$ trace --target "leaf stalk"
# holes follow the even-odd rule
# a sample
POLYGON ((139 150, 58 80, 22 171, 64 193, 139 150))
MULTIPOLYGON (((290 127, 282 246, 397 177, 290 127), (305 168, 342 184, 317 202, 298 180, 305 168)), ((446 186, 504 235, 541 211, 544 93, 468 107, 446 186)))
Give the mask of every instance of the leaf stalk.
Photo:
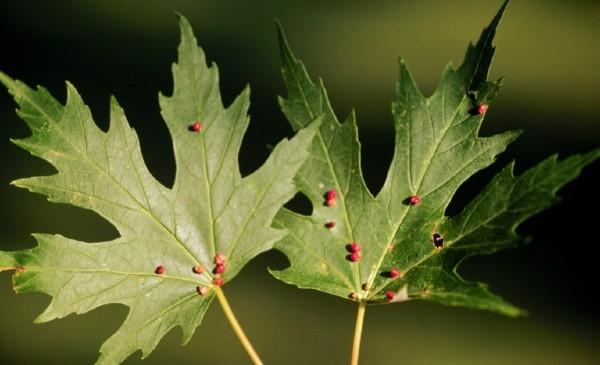
POLYGON ((366 305, 364 302, 360 301, 358 305, 358 308, 356 320, 355 327, 353 343, 351 356, 351 360, 350 365, 358 365, 359 360, 359 356, 361 341, 363 327, 366 305))
POLYGON ((224 312, 239 340, 251 359, 254 365, 263 365, 263 363, 244 332, 238 321, 235 316, 227 300, 224 293, 220 287, 216 286, 214 288, 217 297, 224 312))

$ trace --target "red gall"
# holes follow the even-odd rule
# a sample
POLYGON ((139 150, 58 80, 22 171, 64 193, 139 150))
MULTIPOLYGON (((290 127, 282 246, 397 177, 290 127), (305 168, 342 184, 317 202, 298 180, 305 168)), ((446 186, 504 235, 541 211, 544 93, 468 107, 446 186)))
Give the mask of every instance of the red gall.
POLYGON ((226 263, 227 259, 225 255, 220 253, 216 255, 215 255, 214 259, 214 263, 217 265, 223 265, 226 263))
POLYGON ((360 247, 356 242, 352 242, 347 246, 347 250, 352 253, 359 253, 361 252, 361 248, 360 247))
POLYGON ((325 194, 325 205, 329 207, 331 207, 335 206, 336 202, 337 193, 336 190, 333 189, 328 191, 325 194))
POLYGON ((349 255, 347 255, 347 259, 352 262, 356 262, 360 260, 360 254, 355 252, 356 253, 352 253, 349 255))
POLYGON ((489 107, 489 105, 485 103, 481 103, 483 104, 478 105, 476 110, 478 114, 485 114, 487 111, 489 107))
POLYGON ((414 196, 409 197, 408 202, 410 205, 415 206, 420 204, 421 202, 421 198, 417 195, 412 195, 414 196))
POLYGON ((202 125, 199 121, 195 121, 194 123, 187 127, 190 132, 193 132, 197 133, 201 131, 203 126, 202 125))
POLYGON ((392 301, 393 300, 395 296, 395 292, 390 290, 388 290, 387 292, 386 290, 385 296, 388 301, 392 301))
POLYGON ((217 264, 213 270, 213 273, 217 274, 221 274, 224 273, 225 269, 225 265, 223 264, 217 264))
POLYGON ((395 278, 401 275, 400 271, 396 268, 392 268, 389 272, 389 277, 391 278, 395 278))
POLYGON ((197 286, 196 289, 197 293, 202 296, 204 296, 208 293, 209 289, 207 287, 203 286, 197 286))

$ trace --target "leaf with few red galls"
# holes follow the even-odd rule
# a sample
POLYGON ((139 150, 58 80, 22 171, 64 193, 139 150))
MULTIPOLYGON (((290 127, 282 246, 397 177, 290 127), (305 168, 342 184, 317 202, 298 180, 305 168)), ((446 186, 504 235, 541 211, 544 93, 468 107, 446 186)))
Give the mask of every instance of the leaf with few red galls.
POLYGON ((0 252, 0 271, 15 269, 14 282, 16 292, 42 292, 53 296, 52 302, 36 321, 44 322, 73 313, 83 313, 108 303, 120 303, 129 307, 127 318, 119 329, 102 346, 98 364, 118 364, 139 349, 145 358, 156 346, 161 338, 174 327, 181 326, 184 343, 189 341, 215 295, 216 287, 228 283, 254 256, 270 249, 286 232, 271 227, 273 218, 282 205, 296 193, 292 178, 308 156, 307 147, 313 138, 316 125, 298 133, 293 139, 280 142, 263 165, 255 172, 242 178, 238 166, 239 149, 248 124, 249 88, 245 89, 227 108, 222 105, 216 66, 208 67, 203 51, 198 47, 189 23, 180 17, 181 40, 178 63, 173 65, 174 89, 172 97, 160 96, 161 111, 171 134, 176 162, 175 182, 172 188, 165 187, 152 176, 144 162, 137 137, 115 99, 111 99, 110 128, 106 133, 96 125, 89 110, 73 86, 67 83, 67 101, 63 106, 44 88, 33 89, 0 73, 0 79, 20 106, 18 113, 31 129, 32 136, 13 142, 49 162, 57 169, 57 174, 16 180, 13 184, 47 196, 50 201, 70 204, 95 211, 115 226, 121 236, 114 240, 90 244, 58 235, 38 234, 36 248, 13 252, 0 252))
POLYGON ((368 190, 362 177, 358 136, 354 112, 341 124, 332 110, 322 81, 314 84, 303 65, 292 53, 280 27, 280 39, 283 76, 289 95, 280 99, 281 108, 294 129, 298 130, 318 120, 322 122, 310 149, 311 156, 299 172, 296 180, 301 192, 312 202, 313 212, 309 217, 282 208, 276 219, 276 227, 289 229, 290 234, 275 246, 290 259, 291 267, 271 273, 279 279, 302 288, 315 289, 344 298, 369 303, 399 302, 416 299, 494 311, 513 316, 523 312, 487 290, 484 284, 465 282, 455 270, 460 262, 471 255, 488 253, 514 246, 522 241, 513 231, 520 222, 555 202, 554 192, 577 176, 581 169, 600 155, 600 150, 558 161, 553 158, 514 178, 511 167, 504 170, 456 217, 447 217, 445 211, 454 194, 464 181, 493 162, 520 133, 508 132, 489 137, 478 136, 481 124, 502 83, 502 79, 486 80, 495 49, 492 44, 497 26, 506 7, 505 3, 476 43, 469 45, 464 61, 458 69, 449 64, 438 87, 428 99, 418 90, 405 62, 400 60, 400 76, 392 109, 396 134, 394 156, 382 189, 375 195, 368 190), (336 222, 336 230, 321 229, 326 222, 336 222), (335 191, 335 205, 326 203, 330 191, 335 191), (353 242, 361 251, 348 251, 348 242, 353 242))

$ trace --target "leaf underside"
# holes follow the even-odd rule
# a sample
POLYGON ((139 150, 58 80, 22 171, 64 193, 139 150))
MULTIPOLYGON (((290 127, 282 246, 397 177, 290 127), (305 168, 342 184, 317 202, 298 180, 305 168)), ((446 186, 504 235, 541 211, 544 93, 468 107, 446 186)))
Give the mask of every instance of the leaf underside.
POLYGON ((220 277, 226 282, 232 279, 249 260, 272 247, 286 232, 270 227, 275 214, 295 193, 293 178, 307 156, 306 149, 315 133, 315 127, 309 127, 290 140, 283 140, 277 145, 264 165, 250 175, 242 178, 238 166, 238 152, 248 123, 249 91, 247 87, 227 109, 222 105, 216 65, 208 67, 202 50, 198 47, 189 23, 180 16, 181 41, 178 51, 178 63, 173 65, 174 91, 171 97, 160 95, 160 106, 172 138, 177 168, 173 188, 165 187, 152 176, 144 163, 136 133, 128 124, 123 111, 113 97, 110 103, 110 127, 107 133, 97 127, 89 110, 73 86, 67 82, 67 101, 63 106, 43 88, 32 89, 0 72, 0 79, 20 106, 18 113, 31 129, 33 135, 13 142, 35 155, 51 163, 57 169, 57 174, 16 180, 13 184, 47 196, 50 201, 70 204, 97 212, 117 228, 120 237, 109 242, 87 243, 57 235, 34 234, 38 244, 35 248, 13 252, 0 252, 0 270, 15 270, 14 287, 17 292, 41 292, 53 296, 51 303, 36 321, 43 322, 75 313, 84 313, 107 303, 122 303, 130 308, 122 326, 102 346, 98 364, 118 364, 138 349, 146 357, 168 331, 179 325, 182 329, 184 343, 188 342, 214 297, 213 279, 220 277), (213 256, 222 253, 227 259, 224 274, 214 274, 213 256), (203 126, 198 132, 191 129, 197 120, 203 126), (164 274, 154 273, 158 266, 164 266, 164 274), (194 267, 203 268, 203 273, 193 272, 194 267), (198 294, 198 287, 207 292, 198 294))
POLYGON ((310 157, 298 173, 296 182, 301 192, 309 198, 313 206, 313 214, 307 217, 283 208, 277 215, 274 226, 288 229, 290 234, 275 246, 289 257, 291 267, 271 272, 276 278, 299 287, 314 289, 345 298, 372 303, 386 303, 417 299, 493 311, 512 316, 523 314, 521 310, 488 291, 485 284, 466 282, 455 271, 461 260, 476 254, 486 254, 517 245, 523 241, 514 230, 524 219, 556 203, 556 190, 579 175, 580 169, 600 155, 600 150, 558 161, 553 157, 517 177, 512 175, 512 164, 495 177, 482 192, 455 217, 446 217, 444 213, 455 192, 466 179, 487 166, 518 136, 520 132, 508 132, 490 137, 479 137, 478 133, 485 114, 477 110, 480 105, 492 103, 502 83, 502 79, 487 81, 488 72, 495 50, 492 44, 496 29, 506 7, 506 2, 475 44, 469 44, 464 61, 458 69, 448 64, 435 91, 428 99, 419 92, 405 62, 400 60, 400 76, 392 108, 395 130, 395 146, 393 158, 385 183, 376 197, 369 191, 362 177, 356 121, 353 112, 340 124, 332 110, 321 80, 315 85, 302 64, 292 53, 280 28, 282 70, 288 93, 287 98, 280 98, 281 108, 296 131, 318 120, 322 123, 310 148, 310 157), (361 249, 359 262, 349 260, 349 246, 354 241, 361 249), (326 193, 336 190, 335 206, 326 204, 326 193), (408 199, 418 195, 421 204, 411 205, 408 199))

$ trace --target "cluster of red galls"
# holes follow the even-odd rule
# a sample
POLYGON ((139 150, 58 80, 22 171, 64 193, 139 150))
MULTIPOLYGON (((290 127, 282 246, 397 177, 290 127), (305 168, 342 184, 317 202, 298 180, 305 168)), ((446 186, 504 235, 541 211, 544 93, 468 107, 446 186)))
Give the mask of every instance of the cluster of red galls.
MULTIPOLYGON (((216 276, 213 280, 213 285, 220 286, 224 284, 224 280, 221 276, 225 271, 226 267, 227 259, 224 254, 218 253, 220 254, 215 255, 213 261, 215 265, 213 272, 216 276)), ((155 267, 154 273, 158 275, 163 275, 166 273, 166 269, 164 265, 159 265, 155 267)), ((192 267, 192 272, 199 275, 203 274, 205 271, 203 267, 199 265, 195 265, 197 266, 192 267)), ((201 295, 206 295, 210 289, 204 286, 197 286, 197 292, 201 295)))
POLYGON ((346 246, 346 248, 349 253, 346 257, 349 261, 354 262, 356 262, 360 260, 361 254, 361 249, 359 245, 355 242, 352 242, 346 246))

